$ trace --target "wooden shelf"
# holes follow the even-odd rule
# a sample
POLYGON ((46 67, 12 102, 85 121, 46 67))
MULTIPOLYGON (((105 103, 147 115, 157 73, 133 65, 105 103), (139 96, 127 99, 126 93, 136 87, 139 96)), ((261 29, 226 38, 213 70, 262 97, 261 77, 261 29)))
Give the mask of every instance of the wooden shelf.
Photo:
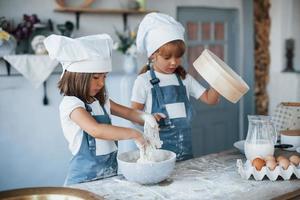
POLYGON ((138 10, 120 9, 113 9, 89 8, 85 8, 67 7, 61 7, 54 10, 57 12, 66 12, 77 13, 75 12, 83 13, 87 13, 110 14, 146 14, 154 11, 148 10, 138 10))
POLYGON ((99 14, 121 14, 123 17, 124 31, 127 27, 127 16, 131 14, 139 15, 139 14, 143 15, 151 12, 156 12, 153 10, 139 10, 121 9, 113 9, 95 8, 86 8, 68 7, 58 7, 60 8, 55 8, 55 12, 74 13, 75 13, 76 17, 76 28, 79 29, 80 14, 82 13, 99 14))

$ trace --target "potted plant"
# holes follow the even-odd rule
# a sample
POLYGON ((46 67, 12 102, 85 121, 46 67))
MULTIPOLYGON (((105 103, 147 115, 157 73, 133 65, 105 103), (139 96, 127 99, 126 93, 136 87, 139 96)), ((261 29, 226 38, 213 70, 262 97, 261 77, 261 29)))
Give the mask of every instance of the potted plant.
POLYGON ((114 45, 114 49, 120 52, 124 55, 124 59, 123 68, 125 72, 129 74, 131 73, 135 73, 137 68, 137 63, 136 59, 137 55, 136 40, 136 32, 129 29, 127 29, 123 32, 121 32, 115 28, 115 32, 118 38, 118 43, 117 41, 114 45))

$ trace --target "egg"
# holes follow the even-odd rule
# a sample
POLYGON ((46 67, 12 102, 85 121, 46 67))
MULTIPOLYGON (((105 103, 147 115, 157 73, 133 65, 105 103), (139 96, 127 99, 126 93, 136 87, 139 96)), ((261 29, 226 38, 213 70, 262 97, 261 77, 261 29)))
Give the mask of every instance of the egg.
POLYGON ((255 158, 252 162, 252 167, 253 165, 256 169, 256 170, 260 171, 261 170, 263 166, 265 166, 266 163, 265 160, 264 160, 260 158, 255 158))
POLYGON ((271 155, 269 155, 264 158, 264 159, 266 162, 270 160, 274 161, 275 162, 276 162, 275 157, 271 155))
POLYGON ((290 156, 289 161, 296 166, 298 166, 300 162, 300 160, 299 156, 295 155, 291 155, 293 156, 290 156))
POLYGON ((279 165, 285 170, 289 167, 290 163, 288 159, 284 158, 282 160, 281 158, 278 162, 279 165))
POLYGON ((273 160, 267 160, 266 162, 266 166, 272 171, 276 168, 277 164, 275 161, 275 159, 273 160))
POLYGON ((282 159, 286 159, 286 157, 282 156, 278 156, 276 159, 277 163, 278 162, 282 159))

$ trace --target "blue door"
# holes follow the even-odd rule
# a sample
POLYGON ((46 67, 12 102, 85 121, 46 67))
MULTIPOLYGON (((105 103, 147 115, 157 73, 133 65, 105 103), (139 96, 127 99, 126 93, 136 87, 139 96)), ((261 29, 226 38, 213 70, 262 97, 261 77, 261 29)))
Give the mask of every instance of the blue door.
MULTIPOLYGON (((187 46, 187 50, 184 59, 183 64, 189 73, 197 79, 200 83, 206 87, 210 87, 209 86, 196 71, 192 64, 205 48, 210 50, 232 67, 234 71, 239 72, 239 67, 237 66, 238 50, 237 46, 238 38, 238 28, 237 23, 238 15, 236 10, 232 9, 220 9, 196 7, 178 7, 178 20, 185 26, 186 32, 185 38, 187 46)), ((233 104, 222 97, 220 103, 216 106, 209 106, 201 102, 192 99, 194 114, 192 126, 193 146, 194 156, 198 156, 206 154, 220 151, 232 148, 233 143, 239 139, 239 103, 233 104)))

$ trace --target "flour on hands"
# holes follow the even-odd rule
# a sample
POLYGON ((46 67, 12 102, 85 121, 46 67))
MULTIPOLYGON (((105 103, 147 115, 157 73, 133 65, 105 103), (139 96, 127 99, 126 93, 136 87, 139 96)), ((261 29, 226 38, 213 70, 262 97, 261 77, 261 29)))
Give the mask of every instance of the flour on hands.
POLYGON ((140 158, 136 161, 139 163, 148 163, 155 162, 156 159, 155 158, 153 154, 156 150, 156 149, 161 148, 162 144, 162 142, 159 137, 159 129, 154 117, 150 114, 145 117, 144 130, 144 137, 147 142, 148 143, 141 148, 138 146, 140 150, 140 158), (156 123, 153 123, 153 119, 154 121, 156 123))

